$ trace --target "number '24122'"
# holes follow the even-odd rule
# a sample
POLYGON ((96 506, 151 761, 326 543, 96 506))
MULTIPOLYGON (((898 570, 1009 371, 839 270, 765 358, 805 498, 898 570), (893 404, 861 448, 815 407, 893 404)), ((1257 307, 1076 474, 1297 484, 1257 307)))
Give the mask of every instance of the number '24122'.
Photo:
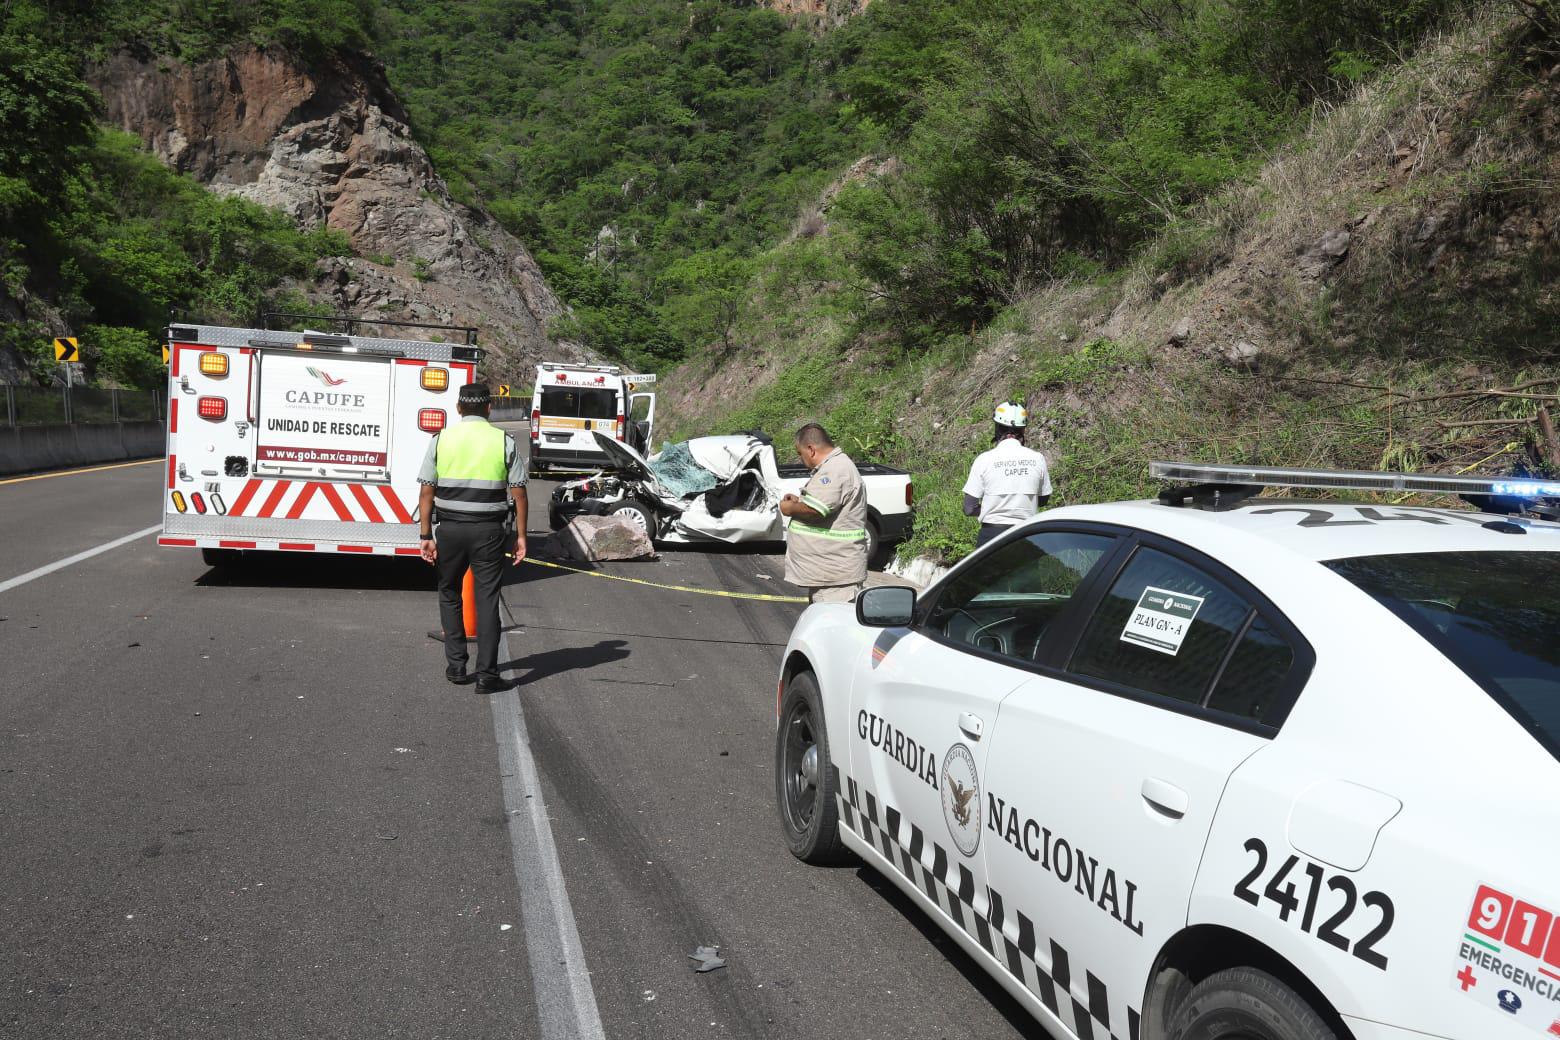
POLYGON ((1287 923, 1298 910, 1300 929, 1310 935, 1315 924, 1323 887, 1343 897, 1341 903, 1315 928, 1317 938, 1381 970, 1387 969, 1388 958, 1374 948, 1391 930, 1395 916, 1393 901, 1383 892, 1370 891, 1360 895, 1352 879, 1342 874, 1329 875, 1323 866, 1291 855, 1282 863, 1259 894, 1252 886, 1267 872, 1269 857, 1267 846, 1260 839, 1252 838, 1243 843, 1246 851, 1256 854, 1257 862, 1234 887, 1234 895, 1253 906, 1260 906, 1263 897, 1279 906, 1279 920, 1287 923), (1346 924, 1361 905, 1378 911, 1380 916, 1374 927, 1353 943, 1337 929, 1346 924), (1303 902, 1297 892, 1296 882, 1286 880, 1303 861, 1306 890, 1303 902))

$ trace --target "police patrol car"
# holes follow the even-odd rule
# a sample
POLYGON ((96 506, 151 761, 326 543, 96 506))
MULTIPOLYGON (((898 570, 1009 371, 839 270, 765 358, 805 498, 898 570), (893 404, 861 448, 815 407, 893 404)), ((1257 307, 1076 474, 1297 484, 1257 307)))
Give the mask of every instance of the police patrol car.
POLYGON ((854 606, 814 605, 800 619, 786 649, 777 706, 776 791, 784 835, 797 857, 823 863, 852 850, 908 893, 1055 1036, 1105 1040, 1513 1040, 1560 1035, 1560 523, 1518 515, 1526 505, 1553 519, 1560 483, 1154 464, 1156 476, 1203 484, 1170 488, 1157 501, 1055 509, 974 553, 918 598, 911 589, 869 588, 854 606), (1496 512, 1255 498, 1262 485, 1459 493, 1496 512))

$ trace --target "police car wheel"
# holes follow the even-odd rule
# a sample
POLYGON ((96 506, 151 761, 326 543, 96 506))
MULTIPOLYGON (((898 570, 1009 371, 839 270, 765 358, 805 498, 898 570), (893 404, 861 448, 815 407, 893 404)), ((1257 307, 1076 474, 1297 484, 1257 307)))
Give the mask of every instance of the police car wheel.
POLYGON ((1195 986, 1172 1016, 1167 1031, 1167 1040, 1338 1040, 1338 1036, 1304 998, 1274 976, 1252 968, 1236 968, 1217 972, 1195 986))
POLYGON ((784 835, 792 854, 811 865, 840 863, 846 851, 840 839, 834 773, 830 765, 829 745, 816 680, 811 673, 801 672, 789 681, 782 703, 776 741, 776 797, 784 835))
POLYGON ((655 525, 649 510, 636 502, 625 502, 613 509, 611 515, 620 516, 627 519, 651 538, 655 537, 655 525))

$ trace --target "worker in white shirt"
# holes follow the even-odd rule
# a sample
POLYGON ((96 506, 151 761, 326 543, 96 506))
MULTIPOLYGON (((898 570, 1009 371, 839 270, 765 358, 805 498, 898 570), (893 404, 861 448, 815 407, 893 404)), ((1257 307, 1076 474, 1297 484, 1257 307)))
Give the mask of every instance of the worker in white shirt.
POLYGON ((963 490, 965 515, 979 517, 981 526, 977 541, 978 547, 999 536, 1013 526, 1033 518, 1049 499, 1052 487, 1045 458, 1040 453, 1025 446, 1023 442, 1028 412, 1021 404, 1006 401, 995 410, 995 446, 978 457, 972 466, 969 478, 963 490))

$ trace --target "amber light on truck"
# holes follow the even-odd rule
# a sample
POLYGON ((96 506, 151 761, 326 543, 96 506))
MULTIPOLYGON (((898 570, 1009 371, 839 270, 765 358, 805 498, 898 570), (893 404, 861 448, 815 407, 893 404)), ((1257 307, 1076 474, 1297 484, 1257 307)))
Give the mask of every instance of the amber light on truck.
POLYGON ((433 408, 425 408, 418 411, 418 426, 423 432, 436 433, 442 430, 446 424, 446 414, 444 410, 433 408))
POLYGON ((187 508, 186 499, 182 492, 176 490, 171 493, 171 500, 177 512, 182 514, 186 512, 187 508))
POLYGON ((201 418, 211 421, 220 421, 226 418, 227 410, 227 401, 223 397, 203 396, 198 399, 197 412, 201 418))
POLYGON ((420 384, 424 389, 435 392, 444 392, 449 386, 449 375, 447 369, 431 367, 426 367, 421 370, 420 384))
POLYGON ((203 352, 199 357, 199 369, 202 374, 218 378, 226 377, 229 372, 229 360, 227 355, 217 352, 203 352))

